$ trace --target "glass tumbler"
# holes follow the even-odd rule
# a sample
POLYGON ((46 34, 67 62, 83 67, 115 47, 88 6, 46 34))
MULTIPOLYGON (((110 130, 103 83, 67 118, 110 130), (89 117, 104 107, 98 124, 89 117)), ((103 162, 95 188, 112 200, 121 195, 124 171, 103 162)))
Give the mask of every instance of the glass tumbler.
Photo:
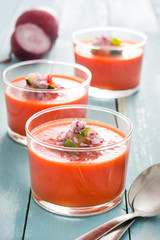
MULTIPOLYGON (((57 214, 71 216, 81 216, 101 213, 109 210, 116 206, 122 200, 124 192, 130 143, 133 128, 130 120, 123 115, 117 112, 106 108, 84 105, 65 105, 46 109, 35 114, 27 121, 26 126, 30 167, 31 187, 33 198, 39 205, 47 210, 57 214), (103 139, 103 144, 94 146, 87 146, 83 144, 82 147, 62 145, 61 137, 65 134, 66 130, 70 129, 74 121, 80 121, 87 124, 89 130, 91 127, 93 131, 87 130, 95 135, 95 130, 103 139)), ((79 133, 80 139, 84 137, 84 133, 79 133)))
POLYGON ((131 95, 139 90, 142 65, 142 61, 144 53, 144 48, 147 39, 146 35, 140 32, 134 30, 122 28, 114 27, 98 27, 96 28, 92 28, 80 30, 73 33, 73 40, 74 48, 75 62, 82 65, 86 67, 91 71, 92 75, 91 85, 89 95, 96 98, 105 99, 109 99, 125 97, 131 95))
POLYGON ((4 88, 8 120, 8 133, 11 138, 19 143, 26 145, 26 140, 25 125, 27 120, 35 113, 46 108, 63 105, 72 104, 87 104, 88 100, 88 90, 91 78, 91 74, 89 70, 84 67, 77 64, 71 64, 59 62, 48 60, 33 60, 31 61, 26 61, 12 65, 5 69, 3 73, 4 88), (31 73, 34 75, 47 74, 51 76, 53 81, 60 88, 45 89, 41 89, 38 87, 31 87, 27 85, 26 81, 27 77, 31 73))

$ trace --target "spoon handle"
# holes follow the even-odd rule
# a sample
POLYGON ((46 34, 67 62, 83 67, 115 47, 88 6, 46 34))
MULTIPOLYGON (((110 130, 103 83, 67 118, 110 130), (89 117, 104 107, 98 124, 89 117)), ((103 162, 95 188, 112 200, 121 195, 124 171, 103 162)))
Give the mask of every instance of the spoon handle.
POLYGON ((96 240, 101 239, 98 237, 101 237, 105 232, 106 234, 108 233, 116 227, 117 227, 121 224, 129 220, 133 219, 137 217, 137 215, 134 211, 134 213, 131 213, 120 216, 109 221, 85 234, 75 239, 76 240, 96 240))
POLYGON ((136 219, 133 219, 128 221, 124 223, 123 223, 117 227, 116 227, 111 231, 108 233, 104 233, 103 236, 102 234, 100 238, 97 239, 102 240, 119 240, 126 231, 136 219))

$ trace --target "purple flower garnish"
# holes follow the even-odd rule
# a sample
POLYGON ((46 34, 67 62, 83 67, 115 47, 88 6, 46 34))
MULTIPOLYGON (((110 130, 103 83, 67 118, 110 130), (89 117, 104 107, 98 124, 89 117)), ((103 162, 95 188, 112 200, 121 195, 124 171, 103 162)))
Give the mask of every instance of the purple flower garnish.
POLYGON ((69 130, 65 133, 61 142, 60 141, 60 145, 62 145, 66 147, 94 147, 103 144, 104 141, 105 140, 100 137, 99 133, 89 127, 87 127, 87 123, 84 121, 80 121, 76 119, 71 123, 70 127, 69 125, 69 130))

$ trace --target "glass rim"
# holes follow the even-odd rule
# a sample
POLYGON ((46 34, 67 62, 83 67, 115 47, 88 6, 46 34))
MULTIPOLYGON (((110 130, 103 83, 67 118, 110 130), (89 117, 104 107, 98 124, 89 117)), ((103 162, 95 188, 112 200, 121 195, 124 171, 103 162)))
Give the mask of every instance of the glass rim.
POLYGON ((9 86, 19 90, 21 90, 29 92, 49 92, 60 93, 68 91, 76 88, 81 86, 83 87, 90 84, 91 78, 92 76, 90 70, 84 66, 81 65, 76 63, 68 63, 57 61, 50 60, 44 59, 38 59, 36 60, 30 60, 17 63, 13 64, 6 68, 5 69, 2 74, 3 82, 9 86), (60 89, 56 90, 52 89, 35 89, 37 88, 32 89, 28 89, 23 87, 15 86, 12 82, 7 79, 6 74, 10 71, 18 67, 25 66, 33 64, 38 64, 40 63, 44 64, 48 63, 51 64, 55 64, 63 66, 73 67, 78 69, 81 70, 86 73, 87 77, 87 79, 77 85, 73 87, 60 89))
POLYGON ((90 49, 95 49, 100 50, 98 49, 111 50, 123 50, 127 48, 134 48, 143 47, 145 44, 147 40, 147 35, 139 31, 127 28, 115 27, 94 27, 90 28, 86 28, 75 31, 72 35, 73 43, 82 47, 84 47, 90 49), (127 46, 108 46, 104 47, 100 46, 95 46, 87 44, 84 43, 77 39, 77 36, 80 36, 81 34, 94 32, 97 31, 110 31, 110 32, 114 31, 128 33, 135 35, 136 35, 142 38, 143 39, 139 42, 135 44, 127 46))
POLYGON ((133 126, 130 120, 124 115, 123 114, 111 109, 97 106, 91 105, 76 104, 74 105, 66 105, 53 107, 45 109, 34 114, 27 120, 25 127, 27 138, 29 137, 37 143, 42 146, 48 148, 56 150, 70 152, 70 151, 75 152, 81 152, 92 151, 105 150, 109 149, 128 141, 130 138, 132 134, 133 130, 133 126), (42 141, 33 136, 31 132, 29 130, 29 126, 30 124, 35 118, 47 113, 51 112, 55 110, 64 109, 64 108, 67 109, 80 108, 101 111, 106 112, 112 114, 117 117, 121 117, 129 126, 129 131, 127 135, 121 140, 116 143, 105 146, 106 145, 95 147, 79 147, 81 148, 70 147, 58 146, 45 143, 42 141))

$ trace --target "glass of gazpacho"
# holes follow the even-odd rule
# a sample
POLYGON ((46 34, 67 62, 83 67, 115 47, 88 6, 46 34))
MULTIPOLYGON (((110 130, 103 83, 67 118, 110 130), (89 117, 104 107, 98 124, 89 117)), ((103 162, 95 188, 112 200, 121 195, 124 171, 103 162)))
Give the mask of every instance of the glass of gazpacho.
POLYGON ((26 144, 26 140, 25 125, 27 120, 35 113, 46 108, 63 105, 72 104, 87 104, 88 100, 88 89, 90 82, 91 78, 91 74, 89 70, 84 67, 77 64, 71 64, 58 62, 47 60, 35 60, 31 61, 27 61, 15 64, 12 65, 4 70, 3 75, 4 87, 8 119, 8 132, 11 138, 18 142, 22 144, 26 144))
POLYGON ((142 65, 142 61, 144 53, 144 48, 146 41, 146 35, 140 32, 128 29, 112 27, 99 27, 97 28, 93 28, 81 30, 74 32, 73 35, 75 62, 80 64, 86 67, 91 71, 92 75, 91 85, 90 89, 89 94, 94 97, 107 99, 110 98, 116 98, 125 97, 130 95, 138 91, 140 82, 140 77, 142 65))
POLYGON ((35 114, 27 121, 26 126, 30 167, 30 171, 32 195, 35 200, 39 205, 52 212, 63 215, 74 216, 81 216, 102 213, 116 206, 122 200, 124 191, 131 135, 132 135, 132 124, 126 117, 119 113, 105 108, 85 105, 70 105, 50 108, 39 112, 35 114))

